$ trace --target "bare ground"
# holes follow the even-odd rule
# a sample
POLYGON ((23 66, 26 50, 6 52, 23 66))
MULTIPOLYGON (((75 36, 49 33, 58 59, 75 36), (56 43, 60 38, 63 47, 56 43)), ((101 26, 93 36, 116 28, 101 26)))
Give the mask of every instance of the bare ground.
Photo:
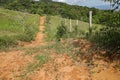
MULTIPOLYGON (((26 55, 26 54, 25 50, 14 50, 16 51, 5 52, 1 52, 0 55, 0 80, 119 80, 120 78, 120 71, 114 68, 113 65, 108 63, 102 59, 95 59, 99 57, 98 55, 94 55, 93 58, 94 56, 93 64, 97 66, 89 66, 86 64, 86 60, 80 61, 76 61, 72 59, 70 55, 66 54, 57 54, 53 52, 51 52, 48 54, 50 58, 48 61, 41 66, 39 67, 38 65, 38 69, 33 69, 33 71, 28 71, 28 69, 27 69, 30 64, 37 64, 37 60, 36 60, 33 58, 37 55, 45 54, 43 53, 45 52, 39 51, 39 53, 29 54, 31 55, 26 55)), ((45 34, 43 33, 44 29, 44 22, 45 17, 40 17, 40 22, 39 31, 36 36, 35 41, 32 42, 28 44, 23 44, 25 48, 31 47, 42 46, 47 45, 47 44, 44 39, 45 38, 45 34)), ((91 44, 81 39, 80 41, 74 41, 75 45, 76 44, 84 44, 86 45, 81 46, 81 50, 84 52, 89 48, 91 44)), ((88 55, 87 59, 91 59, 88 55)))

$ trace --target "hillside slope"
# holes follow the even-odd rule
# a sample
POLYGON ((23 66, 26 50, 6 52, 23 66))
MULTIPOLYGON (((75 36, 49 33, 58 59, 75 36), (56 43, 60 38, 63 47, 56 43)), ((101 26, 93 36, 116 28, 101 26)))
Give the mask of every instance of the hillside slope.
POLYGON ((2 8, 0 8, 0 42, 1 40, 0 45, 0 49, 7 47, 9 47, 13 45, 16 45, 18 40, 23 41, 29 41, 33 40, 35 35, 38 30, 39 20, 39 15, 32 14, 19 12, 18 11, 14 11, 2 8), (27 34, 28 33, 30 34, 27 34))

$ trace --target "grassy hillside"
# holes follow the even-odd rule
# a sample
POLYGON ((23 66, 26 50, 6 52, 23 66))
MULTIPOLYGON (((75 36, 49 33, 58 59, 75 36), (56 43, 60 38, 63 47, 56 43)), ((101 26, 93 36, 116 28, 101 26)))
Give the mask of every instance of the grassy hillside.
MULTIPOLYGON (((48 31, 46 31, 48 38, 46 39, 50 40, 54 40, 55 38, 55 34, 56 36, 57 29, 61 24, 61 22, 64 22, 66 27, 69 33, 70 21, 70 19, 66 19, 61 17, 62 16, 47 16, 48 20, 47 22, 48 22, 46 25, 46 30, 48 31)), ((79 20, 78 23, 78 34, 76 35, 77 34, 73 35, 75 31, 76 24, 77 20, 71 20, 72 26, 72 34, 71 32, 69 36, 71 37, 75 36, 73 37, 85 37, 85 36, 89 31, 89 23, 85 22, 79 20)), ((103 27, 103 25, 95 24, 93 24, 92 29, 93 27, 93 32, 97 30, 98 30, 103 27)))
POLYGON ((0 48, 2 48, 7 47, 13 45, 9 43, 17 44, 17 42, 18 40, 29 41, 33 40, 36 32, 38 31, 39 19, 39 15, 24 13, 10 10, 5 9, 1 8, 0 9, 0 48), (31 36, 33 37, 30 37, 31 36))

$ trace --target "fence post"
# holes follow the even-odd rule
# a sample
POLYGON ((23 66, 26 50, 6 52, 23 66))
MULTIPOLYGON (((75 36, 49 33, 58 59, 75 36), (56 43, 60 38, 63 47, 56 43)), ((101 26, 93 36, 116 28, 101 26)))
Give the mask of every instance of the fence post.
POLYGON ((89 11, 89 33, 93 32, 92 31, 92 11, 89 11))
POLYGON ((72 32, 72 23, 70 18, 70 32, 72 32))

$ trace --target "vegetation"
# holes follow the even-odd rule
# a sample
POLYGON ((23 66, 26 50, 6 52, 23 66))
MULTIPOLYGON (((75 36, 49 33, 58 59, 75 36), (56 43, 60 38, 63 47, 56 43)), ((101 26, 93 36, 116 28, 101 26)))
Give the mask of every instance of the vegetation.
POLYGON ((112 6, 115 8, 112 10, 115 10, 119 8, 120 6, 120 0, 105 0, 103 1, 108 1, 112 3, 112 6))
POLYGON ((30 45, 24 46, 19 46, 16 48, 12 48, 12 52, 1 52, 0 58, 1 74, 0 80, 7 80, 11 79, 18 80, 51 79, 55 80, 62 79, 73 79, 71 80, 78 79, 82 79, 89 80, 94 79, 109 80, 112 73, 114 74, 113 78, 119 79, 118 75, 120 70, 120 27, 120 11, 106 10, 100 10, 93 8, 82 7, 74 5, 70 5, 63 3, 56 2, 52 2, 52 0, 41 0, 38 2, 31 0, 0 0, 0 50, 4 49, 9 51, 8 49, 12 47, 16 47, 19 42, 24 44, 23 40, 29 42, 34 40, 37 31, 38 34, 35 40, 30 45), (88 13, 91 9, 93 12, 93 21, 91 34, 89 31, 89 26, 88 19, 89 17, 88 13), (96 74, 102 74, 100 73, 106 74, 106 70, 109 73, 107 77, 102 75, 96 77, 96 74), (46 17, 41 17, 39 20, 39 15, 43 15, 46 17), (45 26, 38 23, 44 23, 45 18, 45 26), (38 26, 40 27, 40 31, 38 32, 38 26), (45 39, 50 42, 45 42, 44 39, 45 39), (72 76, 69 78, 65 76, 72 76), (70 73, 76 73, 74 75, 70 73), (69 69, 70 71, 66 70, 69 69), (114 62, 111 61, 114 60, 114 62), (87 76, 85 77, 82 76, 87 76))
POLYGON ((59 42, 60 40, 60 39, 64 37, 67 33, 67 29, 63 22, 61 22, 61 24, 57 29, 56 38, 59 42))
POLYGON ((110 57, 111 55, 111 58, 114 54, 115 52, 116 54, 119 53, 120 47, 120 35, 119 37, 120 33, 120 21, 119 20, 120 16, 120 12, 115 12, 113 13, 109 14, 111 15, 106 15, 106 19, 103 19, 103 22, 106 21, 105 25, 107 26, 105 27, 104 27, 98 31, 94 33, 91 37, 91 39, 92 41, 97 43, 98 45, 99 46, 107 50, 107 51, 110 57), (106 20, 107 19, 109 20, 106 20))
POLYGON ((28 63, 28 65, 26 67, 24 72, 20 75, 21 77, 21 79, 26 79, 26 76, 35 71, 41 68, 44 63, 45 65, 46 61, 47 63, 50 58, 47 54, 42 54, 40 55, 35 55, 34 60, 37 62, 28 63))
MULTIPOLYGON (((53 41, 54 39, 54 42, 59 35, 59 38, 85 38, 88 33, 89 29, 88 31, 89 27, 89 24, 87 22, 79 21, 78 20, 77 33, 76 32, 76 20, 71 20, 72 26, 72 31, 71 33, 69 29, 70 27, 70 19, 61 18, 60 16, 50 16, 52 17, 48 16, 50 17, 49 23, 46 23, 45 32, 47 36, 47 41, 53 41), (66 35, 65 36, 62 32, 61 34, 61 30, 66 30, 65 31, 66 35), (63 35, 60 37, 60 36, 62 33, 63 35), (62 25, 61 23, 62 21, 62 25), (61 28, 62 26, 62 29, 61 28)), ((105 27, 103 25, 93 24, 93 32, 98 31, 100 28, 105 27)))
MULTIPOLYGON (((88 33, 89 29, 89 24, 81 21, 77 21, 79 22, 77 29, 78 32, 76 34, 76 20, 72 20, 72 30, 74 31, 70 32, 69 31, 69 25, 70 27, 69 23, 70 23, 69 19, 66 19, 66 23, 64 23, 65 21, 65 19, 60 17, 61 16, 51 16, 49 23, 50 24, 46 24, 46 29, 47 39, 48 41, 48 37, 50 41, 56 40, 54 39, 60 40, 62 38, 66 38, 66 40, 72 38, 74 39, 79 38, 85 38, 96 44, 97 44, 97 46, 105 50, 106 52, 107 50, 107 54, 106 55, 110 57, 113 57, 113 54, 115 58, 115 55, 118 55, 120 49, 119 45, 120 47, 120 40, 119 33, 120 35, 119 31, 120 33, 119 29, 120 31, 119 24, 119 20, 114 18, 114 20, 114 21, 112 21, 113 19, 110 18, 112 18, 116 16, 118 18, 119 16, 115 14, 110 14, 112 15, 105 16, 107 17, 109 16, 109 20, 111 24, 106 24, 102 23, 105 25, 107 26, 105 26, 96 24, 93 24, 93 33, 91 35, 87 35, 90 33, 88 33), (61 25, 61 21, 63 22, 61 25), (113 23, 111 22, 115 22, 115 23, 113 23), (116 28, 115 25, 115 24, 116 24, 116 28), (114 28, 113 26, 114 24, 114 28), (59 27, 56 27, 57 26, 59 27), (114 54, 115 53, 117 54, 114 54)), ((64 48, 65 50, 65 47, 64 48)))
POLYGON ((13 44, 13 46, 17 45, 17 44, 19 40, 24 41, 29 41, 34 40, 35 35, 38 30, 38 25, 39 15, 34 15, 26 13, 19 12, 15 11, 8 10, 6 9, 0 8, 0 49, 7 48, 11 47, 13 44))
MULTIPOLYGON (((54 2, 52 0, 46 0, 44 1, 44 0, 41 1, 38 1, 37 2, 33 0, 9 0, 7 1, 5 0, 5 1, 1 0, 2 4, 1 6, 8 9, 11 9, 12 10, 22 11, 22 12, 29 12, 29 13, 33 13, 33 14, 39 14, 39 15, 47 14, 47 15, 53 15, 53 16, 58 15, 61 16, 62 18, 59 18, 58 20, 55 20, 51 18, 50 16, 47 16, 46 23, 47 23, 47 26, 50 26, 48 28, 46 28, 47 31, 46 32, 48 36, 48 38, 47 38, 48 40, 52 40, 55 39, 56 36, 55 35, 57 35, 57 39, 60 40, 60 38, 64 36, 64 34, 66 34, 66 31, 67 31, 67 33, 69 33, 67 36, 67 37, 74 37, 75 36, 76 37, 76 32, 77 32, 77 37, 81 37, 82 36, 82 38, 84 37, 85 39, 86 35, 88 35, 88 27, 87 27, 88 26, 88 23, 86 23, 78 26, 78 30, 76 30, 77 28, 76 28, 76 21, 75 20, 80 20, 85 22, 88 22, 89 19, 89 15, 88 14, 91 9, 93 11, 93 23, 96 23, 97 24, 105 25, 106 27, 101 27, 99 28, 98 26, 93 26, 93 27, 95 30, 93 30, 93 32, 91 36, 89 36, 89 38, 91 41, 96 42, 96 44, 98 44, 98 46, 100 46, 100 47, 104 47, 104 48, 109 50, 109 49, 113 51, 118 51, 120 46, 120 38, 119 38, 119 35, 120 33, 119 32, 120 32, 120 21, 119 20, 120 19, 120 11, 118 10, 118 11, 113 11, 113 10, 99 10, 99 9, 95 9, 95 8, 88 8, 88 7, 77 6, 77 5, 68 5, 69 4, 61 3, 61 2, 54 2), (73 19, 73 22, 74 22, 73 24, 75 25, 72 26, 73 27, 73 32, 72 33, 69 33, 69 21, 68 21, 69 19, 73 19), (62 21, 64 22, 64 19, 66 19, 67 20, 67 23, 65 23, 65 25, 62 24, 60 23, 62 21), (54 21, 54 23, 51 22, 54 21), (60 26, 57 28, 57 26, 60 26), (82 27, 79 27, 79 26, 82 26, 82 27), (95 28, 98 27, 97 29, 95 28), (83 27, 85 25, 85 27, 83 27), (51 34, 48 34, 51 33, 51 34)), ((21 28, 23 30, 24 35, 18 35, 21 36, 21 37, 19 37, 20 39, 18 40, 29 41, 33 39, 34 35, 32 35, 32 34, 34 34, 34 30, 30 28, 30 27, 28 28, 28 26, 30 26, 30 24, 24 26, 24 28, 23 27, 21 28), (31 34, 28 34, 28 33, 31 33, 31 34), (32 35, 31 37, 30 35, 32 35)), ((114 2, 114 5, 113 5, 115 7, 116 10, 119 7, 119 0, 105 0, 105 1, 113 1, 114 2), (116 7, 115 5, 117 5, 116 7)), ((11 33, 13 35, 15 34, 13 32, 11 33)), ((25 18, 23 17, 23 21, 25 18)), ((18 26, 22 26, 18 24, 18 26)), ((11 22, 9 22, 10 24, 11 22)), ((24 22, 22 24, 24 24, 24 22)), ((81 22, 82 24, 83 22, 81 22)))
POLYGON ((41 0, 38 2, 30 0, 10 0, 10 2, 4 4, 4 7, 10 9, 14 10, 27 12, 41 15, 43 14, 52 15, 60 15, 65 18, 77 19, 83 21, 88 22, 88 17, 89 19, 88 13, 90 10, 93 11, 93 22, 96 23, 100 23, 101 25, 101 21, 100 21, 104 16, 104 14, 110 14, 110 10, 101 10, 93 8, 84 7, 75 5, 69 5, 64 3, 56 2, 52 2, 51 0, 46 2, 47 1, 41 1, 41 0))

